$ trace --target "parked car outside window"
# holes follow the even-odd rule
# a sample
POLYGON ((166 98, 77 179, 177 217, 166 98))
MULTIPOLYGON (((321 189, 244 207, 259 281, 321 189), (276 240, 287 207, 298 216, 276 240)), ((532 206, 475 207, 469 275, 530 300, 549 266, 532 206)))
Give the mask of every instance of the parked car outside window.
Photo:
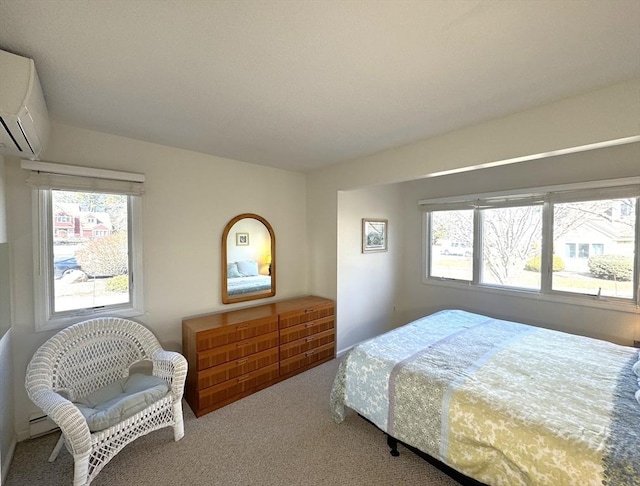
POLYGON ((75 257, 65 257, 54 260, 54 278, 57 279, 61 278, 67 271, 72 270, 81 270, 81 268, 77 261, 75 257))
POLYGON ((441 250, 441 254, 445 255, 460 256, 470 257, 474 253, 471 247, 466 246, 466 244, 461 242, 451 242, 445 245, 441 250))

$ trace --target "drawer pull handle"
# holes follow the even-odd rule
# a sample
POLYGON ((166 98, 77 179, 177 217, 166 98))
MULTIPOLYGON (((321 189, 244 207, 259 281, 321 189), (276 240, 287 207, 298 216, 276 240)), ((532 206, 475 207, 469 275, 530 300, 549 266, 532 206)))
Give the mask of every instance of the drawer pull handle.
POLYGON ((241 383, 250 379, 252 377, 249 375, 246 375, 239 377, 237 380, 238 383, 241 383))
POLYGON ((306 310, 303 312, 307 313, 310 313, 314 311, 314 309, 312 308, 308 309, 304 309, 306 310))
POLYGON ((310 352, 306 352, 305 355, 307 357, 308 357, 314 354, 315 351, 308 351, 310 352))
POLYGON ((306 340, 306 342, 311 342, 315 339, 312 335, 311 337, 307 337, 306 340))
POLYGON ((244 324, 242 325, 238 325, 236 328, 237 331, 244 330, 248 328, 249 326, 248 324, 244 324))
POLYGON ((249 358, 244 358, 242 359, 241 359, 236 362, 238 366, 240 366, 246 363, 247 363, 248 359, 249 358))
POLYGON ((309 322, 304 325, 306 326, 304 327, 309 328, 314 326, 314 322, 309 322))

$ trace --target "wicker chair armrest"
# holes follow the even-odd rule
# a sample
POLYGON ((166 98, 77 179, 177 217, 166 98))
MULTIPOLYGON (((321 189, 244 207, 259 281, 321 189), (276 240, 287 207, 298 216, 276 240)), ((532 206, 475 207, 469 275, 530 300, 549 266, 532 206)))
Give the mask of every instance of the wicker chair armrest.
POLYGON ((186 378, 188 366, 186 359, 179 353, 160 349, 154 352, 151 359, 153 363, 153 375, 165 379, 171 387, 174 400, 181 400, 183 394, 186 378))
POLYGON ((34 392, 31 397, 32 401, 48 415, 51 420, 59 426, 65 437, 68 445, 74 455, 85 454, 91 452, 91 434, 85 418, 76 406, 70 401, 52 390, 41 389, 34 392))

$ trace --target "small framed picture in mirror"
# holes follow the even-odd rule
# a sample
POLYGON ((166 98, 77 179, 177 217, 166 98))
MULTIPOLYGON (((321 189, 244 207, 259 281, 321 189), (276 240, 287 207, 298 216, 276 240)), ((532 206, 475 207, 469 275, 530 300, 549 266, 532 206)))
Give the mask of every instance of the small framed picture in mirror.
POLYGON ((242 233, 238 232, 237 234, 236 232, 236 246, 249 246, 249 233, 242 233))
POLYGON ((362 221, 362 252, 365 253, 387 251, 387 229, 388 221, 385 219, 372 219, 364 218, 362 221))

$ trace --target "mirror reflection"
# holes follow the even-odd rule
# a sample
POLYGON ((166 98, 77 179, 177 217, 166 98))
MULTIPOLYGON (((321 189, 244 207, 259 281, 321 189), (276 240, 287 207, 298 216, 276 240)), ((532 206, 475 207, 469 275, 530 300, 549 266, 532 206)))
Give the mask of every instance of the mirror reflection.
POLYGON ((275 236, 269 223, 263 218, 255 214, 246 213, 235 217, 227 225, 223 233, 222 242, 222 303, 233 303, 269 297, 275 295, 275 236))

